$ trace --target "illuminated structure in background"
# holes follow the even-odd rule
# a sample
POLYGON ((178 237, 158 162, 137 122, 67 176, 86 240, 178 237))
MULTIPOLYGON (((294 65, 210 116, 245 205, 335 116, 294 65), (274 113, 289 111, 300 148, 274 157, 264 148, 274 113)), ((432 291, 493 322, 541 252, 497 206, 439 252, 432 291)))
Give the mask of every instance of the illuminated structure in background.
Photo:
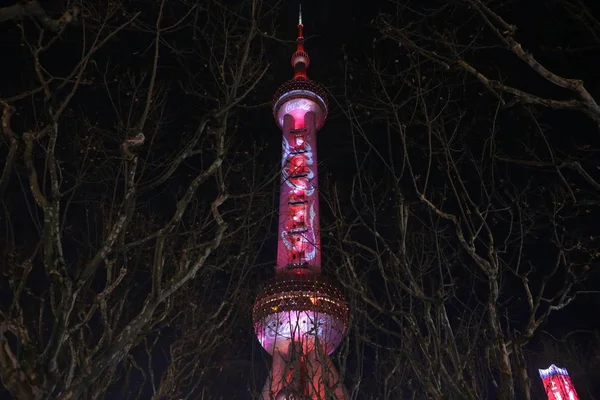
POLYGON ((321 251, 320 247, 316 133, 325 123, 328 112, 326 94, 320 85, 308 79, 307 72, 309 57, 304 48, 302 16, 300 9, 298 29, 297 48, 291 60, 294 71, 293 79, 284 83, 277 91, 274 97, 273 113, 277 123, 283 132, 282 166, 279 213, 279 227, 276 275, 260 292, 254 305, 253 316, 255 332, 263 348, 273 357, 271 371, 262 391, 262 399, 344 399, 348 398, 337 371, 328 356, 339 346, 347 329, 348 319, 348 309, 342 292, 324 278, 321 274, 321 251))
POLYGON ((573 386, 567 371, 565 368, 558 368, 553 364, 547 369, 540 369, 538 370, 544 386, 547 395, 549 400, 580 400, 573 386))

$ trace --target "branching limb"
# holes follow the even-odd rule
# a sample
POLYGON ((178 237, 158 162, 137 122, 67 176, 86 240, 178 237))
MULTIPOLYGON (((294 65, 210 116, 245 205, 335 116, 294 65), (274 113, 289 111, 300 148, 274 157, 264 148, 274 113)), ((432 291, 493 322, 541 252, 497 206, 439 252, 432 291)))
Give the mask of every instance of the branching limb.
POLYGON ((49 17, 39 2, 35 0, 25 0, 11 6, 0 8, 0 23, 11 20, 20 20, 27 17, 33 18, 40 22, 43 26, 52 31, 56 32, 60 30, 66 25, 78 19, 79 9, 75 8, 65 11, 61 17, 57 19, 53 19, 49 17))
POLYGON ((12 174, 19 147, 19 143, 16 136, 13 131, 11 125, 11 118, 15 111, 14 107, 5 102, 0 101, 0 105, 2 106, 1 125, 2 133, 9 143, 9 149, 0 178, 0 199, 3 198, 6 188, 10 180, 11 174, 12 174))

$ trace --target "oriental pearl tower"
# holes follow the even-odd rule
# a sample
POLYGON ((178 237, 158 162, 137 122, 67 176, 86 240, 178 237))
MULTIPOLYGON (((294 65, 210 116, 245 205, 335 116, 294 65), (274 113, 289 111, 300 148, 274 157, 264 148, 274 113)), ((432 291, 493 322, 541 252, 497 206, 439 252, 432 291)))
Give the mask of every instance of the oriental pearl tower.
POLYGON ((308 399, 313 400, 348 399, 348 395, 329 356, 340 344, 347 330, 349 310, 342 292, 321 274, 321 264, 316 135, 327 119, 328 105, 325 92, 321 86, 307 77, 309 57, 304 48, 302 14, 300 8, 296 50, 290 59, 294 70, 294 77, 279 87, 274 96, 273 115, 282 132, 282 166, 279 211, 278 245, 276 274, 258 294, 253 310, 253 321, 256 335, 263 348, 272 356, 272 367, 262 391, 262 400, 308 399))

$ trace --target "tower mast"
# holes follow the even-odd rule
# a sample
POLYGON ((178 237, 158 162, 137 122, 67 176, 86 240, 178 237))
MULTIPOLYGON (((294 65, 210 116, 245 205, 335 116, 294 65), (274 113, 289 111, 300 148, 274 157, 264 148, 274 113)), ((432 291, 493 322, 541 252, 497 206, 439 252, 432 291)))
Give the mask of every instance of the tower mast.
POLYGON ((282 166, 279 213, 279 226, 277 262, 277 274, 293 273, 303 275, 321 273, 321 257, 319 223, 318 179, 317 166, 317 132, 323 125, 327 116, 327 105, 326 94, 320 85, 308 79, 307 70, 310 63, 310 59, 304 48, 302 16, 300 8, 296 49, 291 58, 291 63, 294 70, 293 79, 283 84, 275 94, 273 111, 277 123, 283 131, 282 150, 282 166))
POLYGON ((274 95, 273 112, 277 124, 282 131, 282 154, 276 275, 261 291, 257 297, 253 311, 254 328, 258 339, 265 350, 273 356, 272 369, 263 389, 263 399, 302 399, 321 400, 333 396, 339 400, 348 398, 338 373, 328 356, 339 346, 347 329, 349 311, 342 292, 321 275, 321 254, 319 224, 318 180, 317 165, 317 133, 327 120, 328 106, 326 93, 319 84, 308 79, 307 70, 310 60, 304 46, 302 11, 300 7, 297 30, 296 51, 292 54, 291 62, 294 72, 293 78, 281 85, 274 95))

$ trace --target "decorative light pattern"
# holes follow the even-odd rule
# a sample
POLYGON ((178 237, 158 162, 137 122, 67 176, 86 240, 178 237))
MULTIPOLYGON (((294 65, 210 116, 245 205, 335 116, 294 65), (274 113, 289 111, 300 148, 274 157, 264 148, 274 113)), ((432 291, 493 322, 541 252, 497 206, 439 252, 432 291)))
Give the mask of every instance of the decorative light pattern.
MULTIPOLYGON (((296 123, 296 118, 292 116, 294 126, 301 125, 298 129, 287 126, 284 130, 284 136, 282 142, 282 183, 280 199, 280 236, 277 265, 279 271, 285 270, 289 268, 297 269, 297 273, 302 273, 302 269, 310 269, 318 273, 320 265, 320 254, 319 249, 320 239, 318 233, 318 202, 316 165, 314 161, 316 157, 316 134, 314 126, 305 126, 306 113, 311 112, 300 108, 293 108, 304 113, 295 117, 302 119, 300 124, 296 123)), ((291 100, 299 104, 303 99, 291 100)), ((287 108, 290 102, 281 105, 287 108)))
POLYGON ((580 400, 573 386, 567 370, 564 368, 559 368, 553 364, 547 369, 540 369, 538 370, 544 386, 547 395, 549 400, 580 400))

